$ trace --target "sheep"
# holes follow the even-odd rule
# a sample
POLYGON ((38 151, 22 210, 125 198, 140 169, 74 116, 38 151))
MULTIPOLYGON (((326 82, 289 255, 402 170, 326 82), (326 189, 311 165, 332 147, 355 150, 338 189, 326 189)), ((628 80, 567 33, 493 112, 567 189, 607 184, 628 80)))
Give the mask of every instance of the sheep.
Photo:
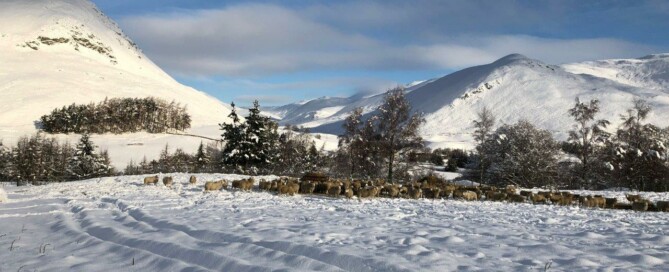
POLYGON ((591 208, 605 208, 606 206, 606 199, 600 196, 591 196, 589 197, 585 197, 585 200, 583 201, 582 202, 584 206, 591 208))
POLYGON ((547 201, 547 200, 544 195, 540 194, 532 194, 530 197, 531 202, 535 204, 540 203, 544 203, 544 205, 547 201))
POLYGON ((349 187, 344 187, 343 190, 343 195, 345 195, 348 199, 349 197, 349 199, 353 197, 354 193, 353 192, 353 188, 349 187))
POLYGON ((563 194, 559 200, 558 200, 557 204, 562 206, 566 206, 571 205, 574 203, 573 199, 573 195, 569 194, 563 194))
POLYGON ((590 201, 590 207, 605 208, 606 206, 606 199, 603 197, 599 195, 596 195, 592 197, 591 196, 588 200, 590 201))
POLYGON ((627 210, 631 210, 633 209, 632 204, 626 203, 616 203, 613 207, 614 209, 627 210))
POLYGON ((610 208, 610 209, 614 207, 617 202, 617 198, 606 198, 605 201, 605 206, 606 208, 610 208))
POLYGON ((328 189, 327 195, 333 197, 338 197, 341 191, 341 186, 339 185, 335 185, 337 186, 333 186, 328 189))
POLYGON ((516 194, 511 194, 509 195, 508 196, 508 201, 511 202, 523 203, 524 202, 528 199, 524 196, 516 194))
POLYGON ((374 197, 379 194, 380 189, 379 191, 378 187, 370 186, 366 186, 368 187, 361 188, 358 192, 358 197, 361 198, 367 198, 374 197))
POLYGON ((487 200, 496 201, 502 201, 506 200, 508 195, 505 193, 504 192, 488 191, 486 194, 486 198, 487 200))
POLYGON ((641 196, 637 194, 638 195, 628 195, 630 194, 626 195, 626 199, 631 203, 633 203, 641 200, 641 196))
POLYGON ((193 185, 195 185, 197 181, 196 176, 191 176, 189 179, 189 183, 193 185))
POLYGON ((478 195, 473 191, 468 191, 470 190, 462 192, 462 198, 469 201, 477 200, 478 199, 478 195))
POLYGON ((205 191, 217 191, 222 189, 227 188, 227 181, 223 180, 219 180, 221 181, 211 182, 206 182, 205 185, 205 191))
POLYGON ((400 189, 399 186, 391 184, 387 184, 389 185, 385 185, 381 191, 381 194, 389 197, 392 198, 398 197, 400 193, 400 189))
POLYGON ((285 184, 281 182, 278 183, 278 194, 283 195, 288 195, 292 196, 298 193, 300 187, 299 184, 295 182, 290 181, 285 184))
POLYGON ((271 182, 263 180, 262 179, 259 183, 259 189, 262 190, 269 191, 271 188, 271 182))
POLYGON ((517 193, 517 189, 516 186, 512 185, 508 185, 506 188, 506 193, 509 195, 515 194, 517 193))
POLYGON ((635 211, 647 211, 649 207, 648 202, 646 201, 641 200, 632 203, 632 209, 635 211))
POLYGON ((149 177, 145 177, 144 179, 144 183, 145 185, 152 184, 156 185, 159 179, 159 178, 156 174, 156 176, 149 177))
POLYGON ((441 189, 439 188, 427 188, 423 190, 423 196, 426 198, 437 199, 440 197, 441 189))
POLYGON ((164 185, 168 187, 171 187, 173 183, 173 178, 171 177, 164 177, 163 180, 164 185))
POLYGON ((399 197, 407 197, 408 193, 408 187, 406 186, 400 186, 399 189, 399 197))
POLYGON ((658 211, 663 212, 669 212, 669 201, 657 201, 656 203, 657 209, 658 211))
POLYGON ((250 178, 243 181, 243 187, 242 189, 246 191, 250 191, 253 187, 255 182, 253 178, 250 178))
POLYGON ((250 179, 237 180, 232 182, 232 187, 240 190, 247 191, 251 190, 254 184, 254 179, 252 178, 248 178, 250 179))
POLYGON ((305 194, 313 194, 316 187, 316 185, 315 183, 306 181, 307 182, 302 182, 302 183, 300 187, 300 193, 305 194))
POLYGON ((415 187, 414 188, 413 186, 408 188, 408 192, 407 193, 409 198, 416 199, 421 198, 422 196, 422 189, 415 187))

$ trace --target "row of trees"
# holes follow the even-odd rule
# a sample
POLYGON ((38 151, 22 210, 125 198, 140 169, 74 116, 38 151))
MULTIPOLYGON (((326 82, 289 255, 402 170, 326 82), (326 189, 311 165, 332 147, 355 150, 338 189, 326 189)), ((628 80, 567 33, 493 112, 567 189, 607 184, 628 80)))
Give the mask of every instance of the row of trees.
POLYGON ((78 105, 74 104, 58 109, 54 109, 50 114, 42 116, 39 121, 40 128, 47 133, 114 133, 118 134, 123 133, 145 131, 151 133, 161 133, 173 131, 183 131, 190 128, 191 118, 187 112, 186 107, 174 102, 168 102, 159 98, 149 97, 147 98, 110 98, 96 104, 78 105))
POLYGON ((125 174, 146 174, 160 172, 224 172, 256 174, 298 175, 311 171, 323 170, 326 163, 327 158, 322 149, 317 148, 314 141, 308 133, 287 130, 279 135, 278 130, 278 124, 267 117, 260 115, 260 105, 255 101, 244 123, 238 114, 234 103, 232 103, 232 110, 228 117, 232 119, 230 123, 220 124, 222 132, 222 141, 205 146, 202 142, 195 153, 191 155, 178 148, 172 153, 167 145, 162 152, 158 160, 149 161, 145 159, 139 163, 131 162, 125 169, 125 174), (225 143, 221 148, 217 143, 225 143))
POLYGON ((83 134, 77 145, 73 147, 68 143, 59 143, 56 139, 44 137, 41 133, 28 137, 22 137, 13 148, 7 147, 0 144, 0 180, 8 180, 20 182, 51 181, 62 181, 91 178, 115 174, 111 165, 107 151, 97 152, 96 147, 87 134, 83 134))
POLYGON ((599 189, 615 187, 622 187, 643 190, 669 191, 669 158, 666 147, 669 143, 669 128, 664 129, 644 122, 651 110, 650 104, 643 100, 634 100, 633 106, 621 117, 622 125, 613 133, 606 132, 610 121, 596 118, 600 108, 599 101, 582 102, 577 99, 574 107, 567 112, 574 120, 574 127, 569 133, 568 139, 563 142, 557 142, 549 131, 539 129, 527 121, 520 121, 515 124, 505 124, 494 130, 495 120, 490 111, 484 108, 478 113, 478 117, 474 124, 476 128, 474 137, 478 143, 476 148, 478 159, 476 178, 486 184, 515 184, 528 187, 539 187, 548 186, 564 188, 576 188, 599 189))

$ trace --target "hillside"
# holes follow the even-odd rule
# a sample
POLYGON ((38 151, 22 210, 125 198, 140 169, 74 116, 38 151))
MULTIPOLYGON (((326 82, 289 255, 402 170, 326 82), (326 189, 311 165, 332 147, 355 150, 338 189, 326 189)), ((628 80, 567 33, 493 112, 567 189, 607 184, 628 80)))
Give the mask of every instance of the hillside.
MULTIPOLYGON (((187 110, 192 117, 192 130, 210 137, 218 137, 217 124, 226 120, 229 109, 218 100, 192 88, 181 85, 148 59, 141 51, 122 31, 118 26, 87 0, 58 0, 54 1, 38 0, 5 0, 0 2, 0 64, 0 93, 2 97, 0 104, 0 139, 10 144, 21 136, 35 132, 34 121, 54 108, 75 103, 79 104, 102 101, 107 97, 158 97, 169 101, 173 100, 187 106, 187 110)), ((123 165, 131 158, 137 160, 146 155, 150 158, 157 154, 159 147, 169 142, 194 150, 201 139, 189 139, 170 141, 175 136, 138 134, 130 135, 94 135, 94 140, 104 148, 108 148, 116 164, 123 165), (129 149, 128 144, 142 143, 129 149)), ((76 136, 59 136, 75 141, 76 136)))
MULTIPOLYGON (((472 122, 477 111, 484 106, 489 107, 498 120, 498 124, 513 123, 521 119, 529 120, 540 127, 553 131, 558 138, 563 139, 573 123, 567 114, 568 109, 572 107, 576 96, 582 100, 599 99, 602 105, 601 118, 608 118, 615 126, 619 121, 619 115, 624 113, 635 97, 647 99, 655 108, 648 121, 664 126, 669 125, 666 117, 669 112, 669 93, 663 88, 667 83, 667 78, 669 58, 665 55, 655 55, 635 60, 594 62, 561 66, 551 65, 517 54, 512 54, 489 64, 464 69, 435 80, 431 80, 407 93, 407 97, 413 106, 415 111, 424 113, 427 121, 421 132, 431 147, 472 147, 472 122), (608 74, 600 71, 610 63, 608 74), (611 70, 618 71, 615 75, 611 70), (584 71, 591 71, 585 75, 584 71)), ((337 134, 341 132, 341 121, 344 117, 336 118, 313 119, 303 124, 313 127, 312 131, 337 134)), ((346 105, 340 105, 339 116, 344 116, 355 106, 362 105, 372 109, 380 102, 379 97, 373 104, 363 99, 352 102, 346 105)))

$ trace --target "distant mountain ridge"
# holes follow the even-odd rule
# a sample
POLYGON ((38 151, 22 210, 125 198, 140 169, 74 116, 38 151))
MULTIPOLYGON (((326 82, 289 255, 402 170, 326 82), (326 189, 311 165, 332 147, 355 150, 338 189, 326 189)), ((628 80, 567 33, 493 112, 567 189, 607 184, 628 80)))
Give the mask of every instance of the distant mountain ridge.
MULTIPOLYGON (((436 79, 429 80, 409 90, 407 96, 415 111, 424 113, 427 121, 421 133, 432 147, 452 146, 470 148, 473 144, 471 136, 473 120, 477 111, 484 106, 489 107, 498 120, 498 124, 511 123, 524 119, 534 123, 539 127, 553 131, 558 138, 564 139, 573 122, 566 113, 578 96, 581 100, 600 99, 602 108, 599 118, 608 118, 615 126, 619 121, 619 115, 631 106, 632 100, 637 97, 648 100, 654 108, 649 121, 661 126, 669 126, 669 54, 658 54, 635 59, 604 60, 560 65, 552 65, 518 54, 511 54, 489 64, 467 68, 436 79)), ((336 134, 342 133, 342 121, 354 107, 362 106, 367 114, 373 112, 382 99, 382 94, 372 98, 357 99, 339 98, 317 99, 301 105, 295 104, 284 106, 289 108, 281 122, 310 127, 312 131, 336 134), (334 115, 318 118, 326 113, 336 111, 334 115)))

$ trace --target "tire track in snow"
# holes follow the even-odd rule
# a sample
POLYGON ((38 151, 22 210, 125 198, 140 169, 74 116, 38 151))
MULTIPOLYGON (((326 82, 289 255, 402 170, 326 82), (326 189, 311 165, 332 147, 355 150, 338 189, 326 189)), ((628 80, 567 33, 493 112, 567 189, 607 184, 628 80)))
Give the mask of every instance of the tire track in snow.
MULTIPOLYGON (((249 264, 237 259, 199 248, 192 248, 169 242, 163 242, 157 237, 152 237, 157 239, 147 239, 142 236, 165 236, 169 234, 158 230, 147 232, 143 230, 138 233, 132 228, 125 229, 132 222, 117 222, 114 227, 110 227, 112 221, 103 221, 99 223, 100 219, 91 213, 107 210, 90 210, 82 206, 73 206, 71 210, 73 215, 71 219, 65 219, 57 226, 67 228, 72 231, 69 235, 79 233, 96 239, 100 241, 133 250, 144 252, 148 254, 174 263, 165 268, 172 270, 174 266, 181 266, 188 271, 271 271, 271 268, 249 264)), ((134 217, 125 217, 131 219, 134 217)))
POLYGON ((253 245, 294 256, 307 258, 315 262, 323 263, 341 270, 348 271, 411 271, 408 269, 369 259, 364 259, 357 256, 342 254, 332 251, 325 250, 317 247, 308 246, 285 241, 254 241, 250 238, 228 233, 206 230, 197 230, 188 226, 174 223, 167 220, 154 218, 139 209, 133 208, 119 199, 103 198, 101 201, 116 205, 121 211, 125 212, 136 220, 146 223, 158 229, 163 229, 167 228, 181 232, 198 240, 224 242, 232 242, 253 245))

